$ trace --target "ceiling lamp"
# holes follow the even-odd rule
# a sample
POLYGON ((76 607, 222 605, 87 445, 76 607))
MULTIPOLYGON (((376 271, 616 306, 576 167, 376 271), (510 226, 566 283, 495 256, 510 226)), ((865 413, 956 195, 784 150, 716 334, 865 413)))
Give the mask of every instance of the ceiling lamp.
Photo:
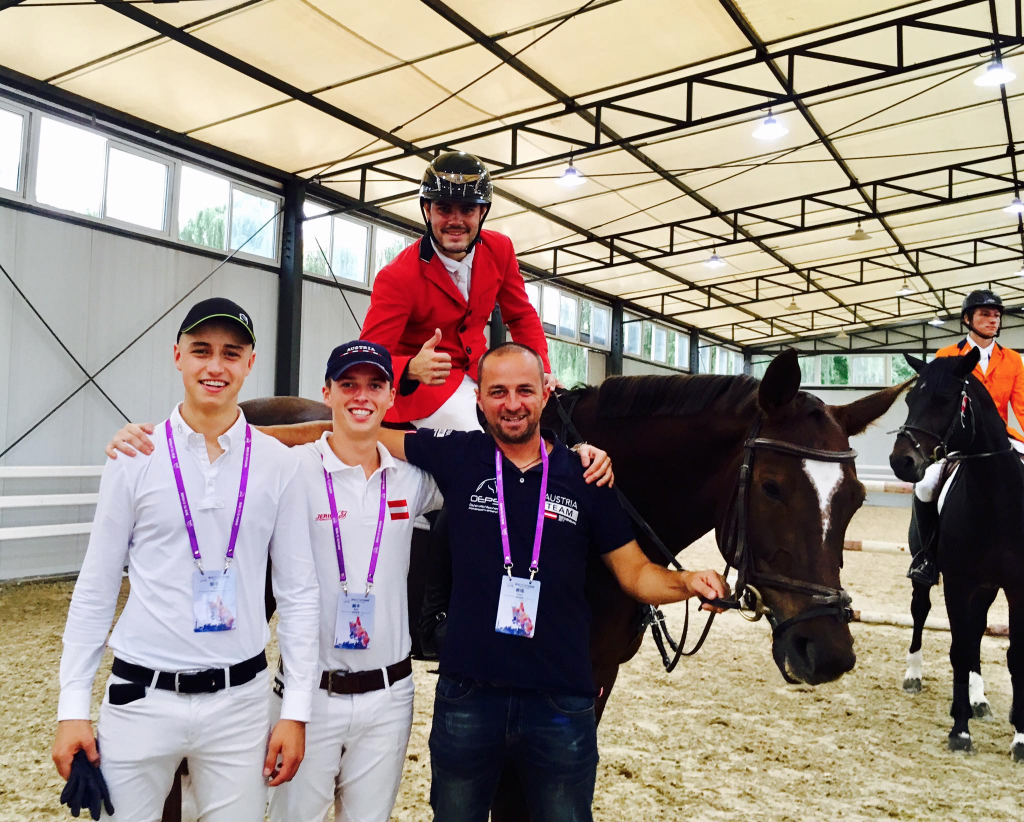
POLYGON ((571 157, 569 163, 561 175, 557 178, 556 183, 560 186, 567 188, 577 187, 585 183, 586 179, 579 170, 575 168, 571 157))
POLYGON ((1005 213, 1014 214, 1024 214, 1024 202, 1018 197, 1014 197, 1010 204, 1003 209, 1002 209, 1005 213))
POLYGON ((789 130, 775 119, 772 115, 770 107, 768 111, 768 116, 762 123, 752 134, 753 137, 760 140, 776 140, 788 134, 789 130))
POLYGON ((865 232, 861 226, 861 222, 858 220, 856 229, 852 235, 847 238, 848 241, 865 241, 870 239, 870 235, 866 232, 865 232))
POLYGON ((801 310, 797 303, 794 295, 791 299, 790 305, 786 306, 785 310, 789 312, 795 312, 801 310))
POLYGON ((843 327, 841 327, 836 335, 835 339, 840 340, 845 340, 849 339, 849 336, 843 327))
POLYGON ((1024 264, 1023 262, 1021 266, 1014 274, 1019 277, 1024 278, 1024 264))
POLYGON ((939 316, 937 312, 928 322, 927 324, 934 327, 943 326, 944 322, 939 316))
POLYGON ((717 254, 714 248, 712 255, 703 263, 705 267, 714 269, 724 267, 727 263, 721 258, 717 254))
POLYGON ((906 277, 905 277, 900 288, 897 292, 897 296, 908 296, 914 293, 913 289, 909 283, 906 277))
POLYGON ((1013 72, 1003 66, 1002 62, 996 59, 987 66, 985 72, 974 79, 974 85, 981 87, 991 87, 1003 85, 1014 80, 1016 76, 1013 72))

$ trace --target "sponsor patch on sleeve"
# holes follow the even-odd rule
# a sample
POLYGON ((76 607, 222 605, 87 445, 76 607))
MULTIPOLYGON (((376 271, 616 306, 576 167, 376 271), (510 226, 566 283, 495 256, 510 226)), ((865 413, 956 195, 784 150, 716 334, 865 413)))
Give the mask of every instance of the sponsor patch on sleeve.
POLYGON ((434 437, 445 437, 452 433, 453 429, 434 429, 434 437))

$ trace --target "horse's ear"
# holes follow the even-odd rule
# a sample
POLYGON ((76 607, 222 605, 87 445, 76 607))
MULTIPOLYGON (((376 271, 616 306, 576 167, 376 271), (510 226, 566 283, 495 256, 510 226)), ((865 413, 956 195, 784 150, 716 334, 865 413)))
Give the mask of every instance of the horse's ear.
POLYGON ((955 376, 961 378, 972 372, 978 364, 980 360, 980 348, 974 346, 969 353, 959 358, 954 370, 955 376))
POLYGON ((899 385, 884 389, 845 405, 829 407, 831 411, 848 436, 852 436, 863 432, 867 426, 878 419, 891 407, 902 391, 908 387, 911 381, 907 381, 899 385))
POLYGON ((909 354, 903 354, 904 358, 910 367, 918 374, 920 374, 926 365, 925 361, 909 354))
POLYGON ((796 349, 787 349, 780 354, 770 363, 760 384, 758 399, 760 407, 766 414, 770 415, 787 406, 791 403, 799 389, 801 376, 796 349))

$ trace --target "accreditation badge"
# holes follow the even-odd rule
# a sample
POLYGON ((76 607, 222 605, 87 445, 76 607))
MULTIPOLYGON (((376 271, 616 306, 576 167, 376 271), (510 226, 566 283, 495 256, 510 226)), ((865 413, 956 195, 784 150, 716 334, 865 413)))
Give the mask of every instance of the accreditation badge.
POLYGON ((350 650, 364 650, 369 646, 373 632, 373 624, 375 600, 375 594, 360 596, 341 593, 338 600, 335 634, 335 648, 350 650))
POLYGON ((537 580, 533 580, 505 575, 501 579, 501 584, 495 629, 499 633, 528 638, 533 638, 535 632, 541 583, 537 580))
POLYGON ((226 631, 235 629, 237 611, 236 604, 236 580, 234 570, 230 568, 224 571, 211 570, 204 573, 195 568, 193 572, 193 594, 194 632, 226 631))

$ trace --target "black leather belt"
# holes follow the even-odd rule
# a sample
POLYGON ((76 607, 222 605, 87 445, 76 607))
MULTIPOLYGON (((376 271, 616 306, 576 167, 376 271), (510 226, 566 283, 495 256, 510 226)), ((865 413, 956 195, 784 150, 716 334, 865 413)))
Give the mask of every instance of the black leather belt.
POLYGON ((140 665, 133 664, 115 657, 112 667, 112 674, 118 677, 135 683, 183 694, 213 693, 228 687, 238 686, 250 682, 259 673, 267 668, 266 653, 262 651, 254 657, 226 668, 219 668, 195 671, 169 672, 158 672, 140 665))
MULTIPOLYGON (((334 695, 350 695, 366 693, 385 689, 384 674, 380 668, 375 670, 353 672, 336 670, 323 672, 320 683, 320 688, 334 695)), ((392 684, 411 675, 412 671, 411 659, 407 658, 386 668, 388 684, 392 684)))

